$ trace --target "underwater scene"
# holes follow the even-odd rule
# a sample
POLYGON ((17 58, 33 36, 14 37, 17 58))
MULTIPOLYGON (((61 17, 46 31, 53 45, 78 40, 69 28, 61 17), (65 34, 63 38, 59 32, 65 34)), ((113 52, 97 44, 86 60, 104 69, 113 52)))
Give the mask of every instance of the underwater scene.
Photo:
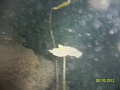
POLYGON ((120 0, 0 0, 0 90, 120 90, 120 0))

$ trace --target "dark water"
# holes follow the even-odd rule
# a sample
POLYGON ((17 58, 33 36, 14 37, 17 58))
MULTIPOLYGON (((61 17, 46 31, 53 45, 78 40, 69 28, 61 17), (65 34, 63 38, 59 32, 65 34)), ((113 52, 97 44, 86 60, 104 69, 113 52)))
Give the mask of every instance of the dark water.
MULTIPOLYGON (((61 44, 66 46, 70 46, 75 48, 83 53, 82 57, 78 58, 78 59, 70 57, 67 57, 67 85, 69 86, 70 90, 119 90, 120 88, 120 84, 119 86, 120 80, 120 38, 120 8, 119 4, 120 0, 115 0, 117 1, 112 0, 111 2, 108 0, 101 0, 105 3, 100 2, 102 1, 96 0, 99 2, 94 2, 94 0, 72 0, 71 4, 67 6, 57 10, 53 10, 52 15, 52 28, 55 40, 56 45, 61 44), (114 79, 114 82, 96 82, 96 79, 114 79)), ((55 1, 57 0, 8 0, 10 1, 4 0, 6 1, 2 0, 0 1, 1 9, 0 7, 1 24, 1 28, 5 28, 5 22, 13 26, 13 28, 17 30, 20 36, 24 37, 26 41, 25 47, 30 48, 35 51, 35 53, 39 54, 49 59, 51 55, 48 51, 48 50, 53 48, 53 45, 50 33, 49 22, 50 9, 55 6, 59 5, 60 3, 64 2, 64 0, 60 1, 61 0, 55 1)))

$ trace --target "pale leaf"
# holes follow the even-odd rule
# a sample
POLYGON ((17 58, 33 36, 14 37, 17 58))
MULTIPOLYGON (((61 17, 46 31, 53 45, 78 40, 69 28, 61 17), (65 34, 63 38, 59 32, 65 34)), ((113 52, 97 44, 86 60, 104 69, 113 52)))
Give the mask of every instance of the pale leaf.
POLYGON ((58 45, 58 48, 54 48, 51 50, 49 50, 49 52, 56 56, 61 57, 69 56, 73 56, 79 58, 81 55, 82 57, 82 52, 81 52, 74 48, 69 46, 66 46, 58 45))

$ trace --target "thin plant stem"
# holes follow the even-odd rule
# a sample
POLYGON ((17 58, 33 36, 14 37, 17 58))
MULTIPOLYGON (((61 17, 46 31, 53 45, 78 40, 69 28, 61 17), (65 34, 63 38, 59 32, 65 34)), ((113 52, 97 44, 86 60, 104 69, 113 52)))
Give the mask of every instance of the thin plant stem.
POLYGON ((66 90, 66 57, 63 57, 63 90, 66 90))
POLYGON ((54 48, 56 47, 55 41, 52 28, 52 8, 50 11, 49 24, 50 32, 53 44, 54 48))
POLYGON ((59 61, 55 60, 55 70, 56 74, 55 72, 56 76, 56 90, 58 90, 58 82, 59 84, 58 75, 58 62, 59 61))
MULTIPOLYGON (((52 8, 50 11, 49 23, 49 27, 52 40, 52 42, 55 49, 56 46, 55 41, 52 28, 52 8)), ((55 72, 56 82, 55 89, 58 90, 58 81, 59 83, 58 76, 58 63, 56 59, 55 61, 55 72)))

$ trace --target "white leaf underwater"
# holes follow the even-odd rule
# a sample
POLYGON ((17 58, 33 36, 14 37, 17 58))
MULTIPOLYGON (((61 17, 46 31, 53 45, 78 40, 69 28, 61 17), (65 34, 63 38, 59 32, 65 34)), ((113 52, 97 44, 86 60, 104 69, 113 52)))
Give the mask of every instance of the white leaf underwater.
POLYGON ((49 52, 56 56, 61 57, 69 56, 73 56, 78 58, 82 56, 82 52, 81 52, 74 48, 69 46, 66 46, 58 45, 58 48, 54 48, 51 50, 49 50, 49 52))

